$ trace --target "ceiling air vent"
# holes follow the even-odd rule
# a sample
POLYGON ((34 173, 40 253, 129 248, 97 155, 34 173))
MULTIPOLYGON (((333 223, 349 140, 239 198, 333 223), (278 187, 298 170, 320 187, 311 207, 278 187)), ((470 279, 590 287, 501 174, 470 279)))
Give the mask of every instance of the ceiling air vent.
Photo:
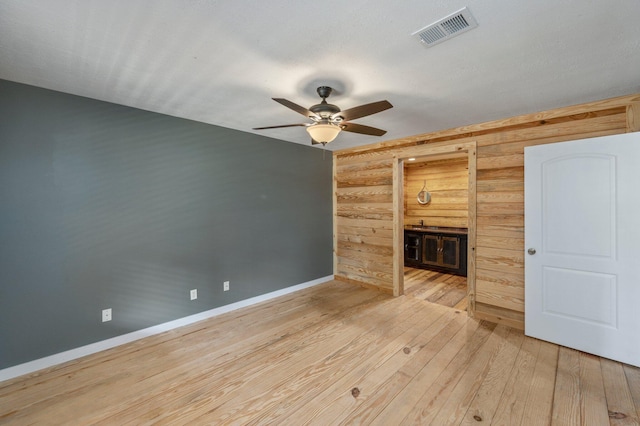
POLYGON ((477 22, 466 7, 444 18, 413 33, 412 36, 417 36, 425 46, 430 47, 470 30, 478 26, 477 22))

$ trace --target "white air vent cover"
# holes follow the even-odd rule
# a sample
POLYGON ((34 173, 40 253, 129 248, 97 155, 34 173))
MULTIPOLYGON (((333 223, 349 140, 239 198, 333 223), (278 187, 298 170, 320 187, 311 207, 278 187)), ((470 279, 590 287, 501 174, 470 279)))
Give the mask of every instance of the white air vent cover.
POLYGON ((423 44, 429 47, 454 37, 478 26, 477 22, 466 7, 444 18, 413 33, 412 36, 418 37, 423 44))

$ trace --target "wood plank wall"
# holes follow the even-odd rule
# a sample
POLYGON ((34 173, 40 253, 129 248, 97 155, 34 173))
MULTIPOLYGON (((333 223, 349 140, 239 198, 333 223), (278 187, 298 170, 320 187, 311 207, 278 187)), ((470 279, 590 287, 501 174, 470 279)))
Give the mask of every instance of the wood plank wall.
POLYGON ((466 155, 462 158, 413 163, 405 164, 404 183, 404 224, 418 224, 421 219, 425 225, 434 226, 459 227, 467 228, 468 224, 468 161, 466 155), (431 202, 425 206, 417 202, 417 195, 421 190, 425 181, 427 189, 431 195, 431 202))
POLYGON ((335 275, 337 279, 375 288, 385 292, 393 293, 393 191, 392 182, 394 157, 407 148, 425 144, 451 144, 475 142, 477 146, 477 226, 475 308, 471 314, 476 317, 520 328, 524 327, 524 147, 536 145, 637 131, 640 126, 640 94, 605 100, 415 136, 334 152, 334 227, 335 275))

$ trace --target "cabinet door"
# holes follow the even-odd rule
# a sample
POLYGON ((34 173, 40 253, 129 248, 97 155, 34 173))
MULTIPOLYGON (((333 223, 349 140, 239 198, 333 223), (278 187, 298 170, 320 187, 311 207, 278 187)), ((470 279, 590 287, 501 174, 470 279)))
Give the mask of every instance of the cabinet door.
POLYGON ((420 234, 412 233, 405 233, 405 261, 414 262, 421 262, 422 258, 422 239, 420 234))
POLYGON ((439 265, 439 236, 431 234, 426 234, 423 236, 424 254, 423 263, 430 265, 439 265))
POLYGON ((441 236, 441 244, 442 266, 458 269, 460 265, 459 258, 460 260, 460 241, 459 237, 451 236, 441 236))

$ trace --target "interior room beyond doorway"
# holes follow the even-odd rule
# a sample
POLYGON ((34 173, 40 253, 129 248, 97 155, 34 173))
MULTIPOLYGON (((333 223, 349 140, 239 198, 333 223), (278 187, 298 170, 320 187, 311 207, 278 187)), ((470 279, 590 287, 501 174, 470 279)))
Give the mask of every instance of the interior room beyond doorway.
POLYGON ((404 289, 406 294, 438 304, 462 310, 467 309, 467 257, 468 201, 468 162, 466 153, 439 157, 426 157, 419 159, 404 161, 404 198, 404 289))

